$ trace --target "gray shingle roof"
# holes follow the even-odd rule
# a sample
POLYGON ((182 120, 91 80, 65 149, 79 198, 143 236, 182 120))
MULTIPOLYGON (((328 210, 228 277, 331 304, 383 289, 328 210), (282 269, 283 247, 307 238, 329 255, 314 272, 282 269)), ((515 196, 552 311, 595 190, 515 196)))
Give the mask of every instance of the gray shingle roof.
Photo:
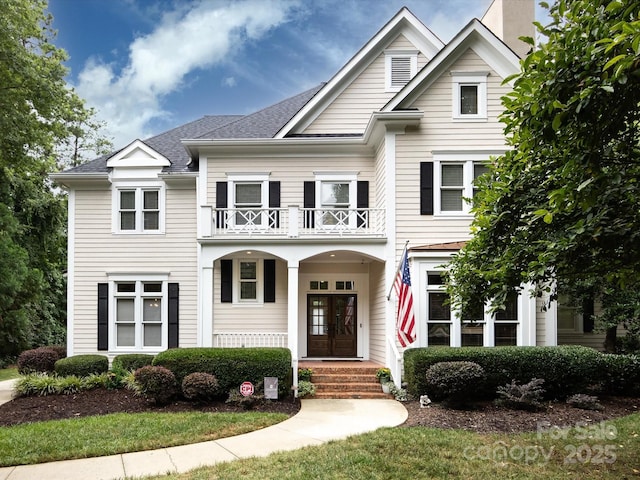
MULTIPOLYGON (((210 115, 177 127, 145 140, 144 143, 166 157, 171 161, 171 165, 163 170, 172 173, 188 171, 190 157, 181 142, 182 139, 231 139, 254 138, 272 138, 325 84, 321 84, 311 89, 246 116, 236 115, 210 115)), ((107 171, 106 161, 121 150, 118 150, 66 171, 63 173, 99 173, 107 171)))

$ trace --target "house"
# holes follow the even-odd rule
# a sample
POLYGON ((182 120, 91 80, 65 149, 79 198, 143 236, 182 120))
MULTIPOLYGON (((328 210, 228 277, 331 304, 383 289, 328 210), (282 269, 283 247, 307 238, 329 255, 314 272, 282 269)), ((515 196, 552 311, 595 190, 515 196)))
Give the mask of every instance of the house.
POLYGON ((505 310, 491 316, 481 306, 460 324, 447 304, 441 276, 443 265, 469 236, 470 208, 463 198, 473 196, 473 179, 485 171, 485 162, 507 149, 500 121, 501 98, 511 87, 502 81, 519 70, 519 57, 529 48, 516 37, 533 34, 533 0, 495 0, 482 22, 474 18, 446 45, 404 7, 329 81, 250 115, 205 117, 143 141, 139 140, 112 154, 52 176, 69 193, 68 316, 68 354, 157 352, 174 347, 284 346, 290 349, 295 363, 308 359, 365 359, 390 367, 399 380, 403 352, 395 333, 396 302, 387 298, 405 244, 408 240, 418 345, 556 345, 556 307, 545 310, 525 293, 513 297, 505 310))

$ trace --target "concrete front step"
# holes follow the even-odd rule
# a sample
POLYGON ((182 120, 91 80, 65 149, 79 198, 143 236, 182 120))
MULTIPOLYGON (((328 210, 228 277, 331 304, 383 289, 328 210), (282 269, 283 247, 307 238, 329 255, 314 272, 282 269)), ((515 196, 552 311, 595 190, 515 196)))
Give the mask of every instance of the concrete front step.
POLYGON ((306 397, 304 398, 313 399, 388 399, 386 400, 395 398, 390 394, 386 394, 381 391, 377 393, 373 392, 317 392, 314 396, 306 397))

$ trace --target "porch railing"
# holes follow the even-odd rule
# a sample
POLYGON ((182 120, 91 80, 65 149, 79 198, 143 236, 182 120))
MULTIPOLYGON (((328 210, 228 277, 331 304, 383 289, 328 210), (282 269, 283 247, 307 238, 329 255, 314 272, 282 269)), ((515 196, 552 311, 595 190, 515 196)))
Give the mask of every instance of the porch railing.
POLYGON ((239 348, 262 347, 279 347, 286 348, 288 345, 288 337, 287 333, 255 332, 248 333, 242 332, 223 332, 223 333, 213 333, 213 343, 214 347, 223 348, 239 348))
MULTIPOLYGON (((209 207, 202 207, 211 213, 211 227, 203 225, 202 231, 204 237, 211 236, 262 236, 267 235, 291 238, 298 238, 307 236, 372 237, 383 237, 385 233, 385 209, 364 208, 350 209, 303 208, 295 206, 285 208, 275 208, 261 209, 247 208, 237 209, 233 208, 213 209, 209 207)), ((203 222, 207 224, 207 216, 203 214, 203 222)))

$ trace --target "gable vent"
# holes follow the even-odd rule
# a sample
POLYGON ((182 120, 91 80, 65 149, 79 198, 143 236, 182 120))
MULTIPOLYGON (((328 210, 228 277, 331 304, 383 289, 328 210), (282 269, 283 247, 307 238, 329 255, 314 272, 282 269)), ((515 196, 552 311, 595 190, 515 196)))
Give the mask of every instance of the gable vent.
POLYGON ((411 78, 411 57, 391 57, 391 87, 396 88, 400 88, 407 84, 411 78))

